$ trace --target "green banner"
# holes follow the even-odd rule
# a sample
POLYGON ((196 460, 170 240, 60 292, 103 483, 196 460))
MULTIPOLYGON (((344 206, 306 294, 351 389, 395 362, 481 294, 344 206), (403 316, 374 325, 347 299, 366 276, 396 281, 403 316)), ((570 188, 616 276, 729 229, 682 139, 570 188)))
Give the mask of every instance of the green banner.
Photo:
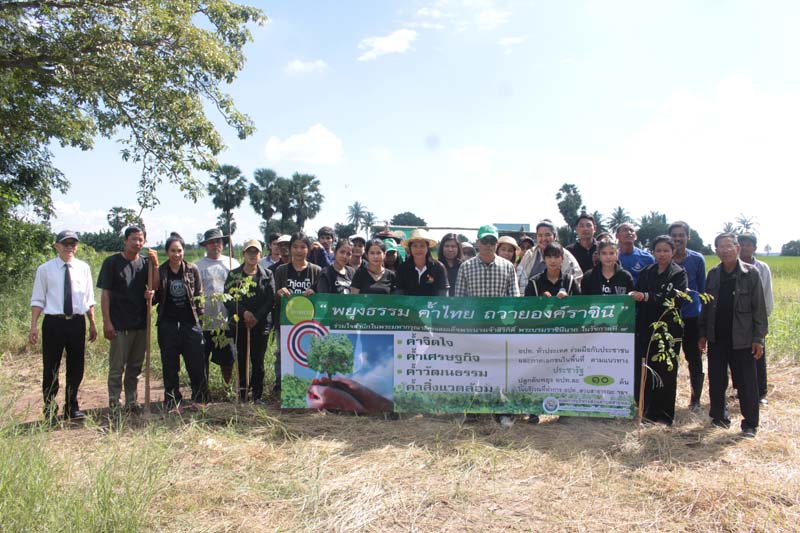
POLYGON ((393 409, 400 412, 464 413, 523 413, 617 417, 633 417, 633 383, 634 303, 629 296, 576 296, 565 298, 428 298, 403 296, 349 295, 315 295, 311 297, 293 297, 281 308, 282 406, 288 408, 322 408, 367 411, 393 409))

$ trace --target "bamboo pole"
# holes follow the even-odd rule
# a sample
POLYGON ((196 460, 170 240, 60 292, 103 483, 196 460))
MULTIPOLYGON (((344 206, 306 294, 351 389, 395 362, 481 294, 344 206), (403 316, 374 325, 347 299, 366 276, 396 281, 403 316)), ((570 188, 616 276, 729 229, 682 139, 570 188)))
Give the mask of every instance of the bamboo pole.
MULTIPOLYGON (((151 411, 150 396, 151 351, 152 307, 152 298, 148 298, 146 308, 146 340, 145 363, 145 387, 144 410, 145 417, 149 415, 151 411)), ((151 261, 148 261, 147 286, 148 291, 153 290, 153 265, 151 261)))

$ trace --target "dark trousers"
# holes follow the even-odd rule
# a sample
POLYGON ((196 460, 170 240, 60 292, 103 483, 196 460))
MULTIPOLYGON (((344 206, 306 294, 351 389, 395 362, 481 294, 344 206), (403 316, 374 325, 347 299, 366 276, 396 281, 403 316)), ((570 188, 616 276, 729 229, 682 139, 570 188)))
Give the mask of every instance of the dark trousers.
POLYGON ((43 379, 42 386, 45 409, 50 408, 59 389, 59 370, 63 353, 66 352, 66 398, 64 411, 68 413, 79 408, 77 398, 78 390, 83 378, 85 357, 85 338, 86 334, 85 317, 77 316, 69 320, 50 315, 45 315, 42 326, 43 379))
POLYGON ((692 403, 699 402, 702 392, 705 377, 703 370, 702 353, 698 346, 699 337, 698 322, 698 317, 684 318, 684 328, 682 340, 682 347, 685 358, 688 364, 691 388, 691 399, 692 403))
POLYGON ((180 358, 182 354, 190 381, 193 401, 204 403, 208 401, 208 393, 207 378, 204 365, 205 356, 204 351, 202 330, 198 324, 189 322, 175 322, 163 320, 158 322, 158 341, 161 354, 165 400, 166 407, 170 407, 179 403, 182 399, 179 380, 180 358))
MULTIPOLYGON (((267 335, 262 326, 250 329, 250 359, 247 363, 249 367, 249 383, 253 401, 261 399, 263 395, 264 379, 264 362, 267 345, 267 335)), ((248 331, 244 326, 237 327, 236 346, 239 375, 239 399, 244 402, 247 398, 245 366, 247 359, 247 339, 248 331)))
MULTIPOLYGON (((645 388, 644 407, 644 415, 646 419, 672 424, 674 417, 677 386, 678 360, 673 361, 672 371, 668 369, 666 362, 651 360, 652 354, 648 356, 647 364, 652 369, 648 371, 645 388), (657 373, 658 379, 653 376, 653 372, 657 373)), ((676 343, 675 352, 679 353, 680 345, 676 343)))
POLYGON ((730 367, 738 388, 739 403, 743 418, 741 428, 757 429, 759 420, 759 402, 756 369, 756 362, 750 348, 734 350, 731 346, 716 344, 710 344, 708 350, 709 390, 711 402, 709 413, 712 419, 725 420, 727 417, 725 396, 728 384, 728 367, 730 367))
POLYGON ((766 351, 766 347, 765 345, 762 357, 756 361, 756 365, 758 381, 758 388, 759 398, 764 398, 767 394, 767 374, 766 351))
POLYGON ((214 336, 211 331, 203 331, 204 345, 205 354, 204 361, 204 365, 206 376, 209 376, 209 365, 211 361, 222 367, 232 367, 234 360, 233 352, 231 346, 233 341, 226 336, 226 342, 223 346, 219 346, 215 343, 214 336))

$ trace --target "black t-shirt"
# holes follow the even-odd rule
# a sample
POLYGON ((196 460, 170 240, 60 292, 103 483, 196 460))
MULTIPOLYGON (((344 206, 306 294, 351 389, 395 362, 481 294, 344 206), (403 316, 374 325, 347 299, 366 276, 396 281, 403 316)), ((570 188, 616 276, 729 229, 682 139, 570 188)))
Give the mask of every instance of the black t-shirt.
POLYGON ((717 344, 728 346, 732 345, 733 333, 733 325, 735 294, 736 279, 735 272, 727 273, 721 268, 720 275, 720 286, 718 298, 716 305, 715 337, 717 344))
POLYGON ((445 259, 442 263, 445 268, 447 275, 449 283, 449 290, 448 292, 449 296, 454 296, 455 292, 455 288, 458 272, 461 265, 461 261, 455 260, 453 266, 449 266, 445 259))
POLYGON ((355 270, 347 264, 343 273, 339 272, 332 266, 325 267, 320 275, 316 292, 321 293, 346 294, 350 294, 350 290, 355 270))
POLYGON ((595 268, 585 273, 581 281, 581 294, 586 295, 622 295, 627 294, 632 291, 634 286, 631 274, 621 268, 617 265, 614 273, 609 280, 602 274, 602 265, 597 265, 595 268))
POLYGON ((531 278, 528 283, 525 290, 525 296, 544 296, 544 292, 548 292, 554 297, 562 288, 566 290, 568 295, 581 295, 580 285, 576 283, 570 274, 561 274, 556 283, 550 282, 546 271, 531 278))
POLYGON ((307 267, 300 271, 295 270, 293 264, 289 263, 287 266, 287 289, 293 294, 303 294, 308 289, 313 289, 310 273, 310 268, 307 267))
POLYGON ((396 273, 386 268, 380 279, 376 281, 365 267, 357 269, 354 275, 351 287, 359 289, 361 294, 382 294, 387 295, 392 293, 397 288, 396 273))
POLYGON ((448 289, 449 285, 446 271, 443 265, 437 261, 427 261, 422 275, 420 275, 412 258, 400 264, 397 270, 397 286, 405 295, 418 296, 437 296, 448 289))
POLYGON ((580 242, 576 242, 566 248, 575 257, 584 273, 585 273, 594 267, 594 259, 593 261, 594 254, 597 250, 597 242, 593 240, 591 246, 588 250, 581 245, 580 242))
POLYGON ((191 307, 192 303, 183 282, 183 273, 181 268, 178 273, 174 273, 169 267, 167 273, 166 291, 167 291, 163 309, 159 309, 161 319, 170 321, 181 322, 193 322, 194 318, 191 307))
POLYGON ((115 330, 121 331, 146 329, 146 302, 144 297, 147 281, 147 269, 148 261, 146 257, 140 255, 133 261, 128 260, 119 252, 106 258, 101 267, 97 282, 97 288, 110 290, 110 318, 115 330))

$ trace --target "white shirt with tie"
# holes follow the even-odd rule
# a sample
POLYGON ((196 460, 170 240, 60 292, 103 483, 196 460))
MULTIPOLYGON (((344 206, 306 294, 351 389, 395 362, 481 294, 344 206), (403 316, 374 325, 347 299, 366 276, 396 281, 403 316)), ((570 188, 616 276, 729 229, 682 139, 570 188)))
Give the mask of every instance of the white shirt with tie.
MULTIPOLYGON (((64 314, 64 293, 65 263, 59 256, 39 266, 36 273, 31 300, 31 307, 41 307, 45 315, 59 315, 64 314)), ((90 308, 95 305, 94 288, 90 267, 86 262, 73 258, 69 263, 72 293, 73 314, 86 314, 90 308)))

